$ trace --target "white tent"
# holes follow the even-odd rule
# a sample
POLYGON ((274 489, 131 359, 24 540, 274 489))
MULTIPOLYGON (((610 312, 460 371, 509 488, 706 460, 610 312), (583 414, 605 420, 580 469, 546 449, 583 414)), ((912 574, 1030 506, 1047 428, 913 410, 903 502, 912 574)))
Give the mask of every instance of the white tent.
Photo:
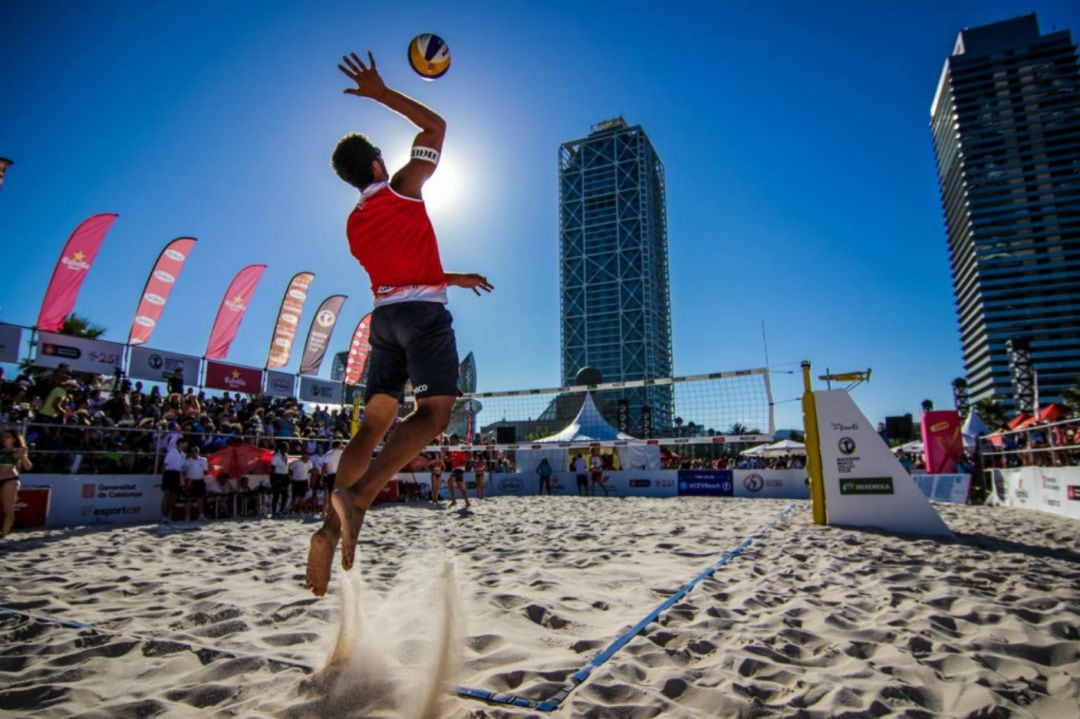
MULTIPOLYGON (((568 467, 569 448, 558 448, 557 443, 567 442, 629 440, 635 439, 619 431, 605 420, 596 406, 591 393, 587 393, 579 414, 560 432, 534 441, 538 444, 553 444, 550 448, 517 450, 517 466, 521 472, 532 472, 543 458, 547 458, 551 466, 557 471, 566 471, 568 467)), ((616 447, 622 469, 657 470, 661 468, 659 446, 634 444, 616 447)))
POLYGON ((895 448, 894 452, 898 450, 906 454, 922 454, 924 451, 924 446, 922 440, 916 440, 907 443, 895 448))
POLYGON ((973 407, 962 426, 963 442, 965 448, 969 449, 977 446, 979 436, 989 434, 990 430, 981 419, 973 407))
POLYGON ((806 455, 805 444, 786 439, 771 444, 761 445, 740 452, 740 455, 747 456, 778 457, 790 455, 806 455))

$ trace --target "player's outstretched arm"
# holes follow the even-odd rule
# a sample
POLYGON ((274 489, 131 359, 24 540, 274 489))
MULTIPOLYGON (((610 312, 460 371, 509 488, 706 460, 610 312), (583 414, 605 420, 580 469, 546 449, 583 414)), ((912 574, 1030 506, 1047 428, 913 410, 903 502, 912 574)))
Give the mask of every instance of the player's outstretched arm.
POLYGON ((444 142, 446 127, 445 120, 436 112, 415 100, 386 86, 378 72, 373 54, 368 51, 369 65, 365 65, 355 53, 343 57, 343 63, 337 67, 356 84, 356 88, 347 88, 344 93, 370 98, 405 117, 421 130, 414 139, 412 155, 409 162, 393 176, 392 183, 395 190, 406 196, 420 198, 422 185, 434 173, 444 142))
POLYGON ((476 273, 457 273, 445 272, 445 280, 447 285, 457 286, 470 289, 477 295, 481 295, 480 289, 486 292, 491 292, 493 287, 484 276, 476 273))

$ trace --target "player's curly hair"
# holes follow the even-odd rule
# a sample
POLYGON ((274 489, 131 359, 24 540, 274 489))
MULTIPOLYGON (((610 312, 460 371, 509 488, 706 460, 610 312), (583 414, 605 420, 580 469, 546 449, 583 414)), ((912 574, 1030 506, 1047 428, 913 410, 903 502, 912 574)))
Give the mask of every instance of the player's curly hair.
POLYGON ((338 142, 332 155, 331 164, 337 175, 344 181, 358 189, 362 190, 373 181, 372 162, 380 156, 380 152, 369 140, 364 134, 352 133, 341 138, 338 142))

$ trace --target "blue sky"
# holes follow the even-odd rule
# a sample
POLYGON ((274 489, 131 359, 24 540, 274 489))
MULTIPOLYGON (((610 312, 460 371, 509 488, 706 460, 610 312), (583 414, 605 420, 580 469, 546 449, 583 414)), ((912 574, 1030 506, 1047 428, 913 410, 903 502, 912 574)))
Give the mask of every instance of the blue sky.
POLYGON ((336 292, 350 295, 330 348, 344 350, 355 322, 372 307, 366 276, 348 253, 343 226, 356 194, 330 171, 327 159, 338 136, 365 131, 382 147, 391 164, 404 158, 415 130, 407 122, 369 101, 341 94, 347 80, 335 68, 343 52, 373 50, 386 82, 438 110, 449 122, 444 161, 428 194, 446 269, 484 272, 497 288, 490 297, 450 291, 460 353, 475 352, 481 391, 557 385, 560 380, 557 155, 560 143, 586 135, 595 122, 618 115, 644 127, 665 164, 676 374, 762 367, 764 320, 780 427, 800 426, 796 363, 809 358, 817 373, 873 368, 873 380, 854 395, 870 419, 917 411, 923 398, 952 407, 950 381, 963 374, 927 111, 946 56, 962 28, 1037 11, 1042 30, 1080 30, 1080 5, 1068 2, 568 2, 372 3, 344 2, 71 2, 10 0, 1 4, 0 155, 15 159, 0 195, 0 229, 7 270, 0 292, 0 321, 32 325, 62 243, 81 220, 100 211, 119 214, 81 291, 76 310, 108 328, 106 338, 124 341, 147 273, 164 243, 184 234, 199 240, 149 345, 202 355, 217 305, 232 275, 249 262, 268 265, 228 360, 262 367, 285 284, 297 270, 315 271, 303 332, 319 300, 336 292), (425 83, 407 68, 404 48, 419 32, 437 32, 449 43, 454 63, 444 79, 425 83))

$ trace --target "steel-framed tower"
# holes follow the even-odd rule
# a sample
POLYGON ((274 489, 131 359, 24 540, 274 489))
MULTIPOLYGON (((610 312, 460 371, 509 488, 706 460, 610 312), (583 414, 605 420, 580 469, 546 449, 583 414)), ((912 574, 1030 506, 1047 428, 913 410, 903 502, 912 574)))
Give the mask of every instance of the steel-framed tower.
MULTIPOLYGON (((618 118, 597 124, 587 137, 562 144, 559 153, 562 383, 572 385, 579 369, 593 367, 609 382, 670 377, 673 370, 664 167, 644 130, 618 118)), ((671 386, 626 390, 631 434, 672 427, 674 408, 671 386), (643 410, 647 418, 651 413, 651 427, 642 427, 643 410)))

